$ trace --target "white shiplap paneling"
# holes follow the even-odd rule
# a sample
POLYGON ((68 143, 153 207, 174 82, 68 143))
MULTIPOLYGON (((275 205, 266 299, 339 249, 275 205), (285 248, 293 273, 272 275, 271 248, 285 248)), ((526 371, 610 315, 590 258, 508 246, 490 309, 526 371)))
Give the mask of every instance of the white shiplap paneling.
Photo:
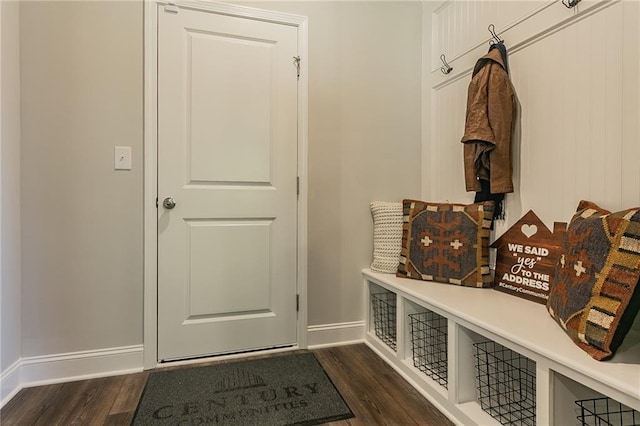
MULTIPOLYGON (((510 60, 513 81, 521 106, 521 155, 515 159, 521 166, 520 185, 515 197, 520 197, 524 212, 531 208, 548 224, 556 220, 568 221, 580 199, 591 199, 612 210, 625 207, 622 198, 622 187, 629 184, 624 177, 627 171, 622 168, 622 159, 630 153, 623 152, 624 138, 632 135, 623 135, 623 91, 637 84, 637 76, 631 81, 623 81, 622 48, 624 44, 624 10, 629 4, 620 2, 547 36, 512 54, 510 60)), ((640 199, 626 201, 638 205, 640 199)), ((511 223, 519 218, 510 216, 511 223)), ((636 39, 636 58, 639 53, 636 39)))
POLYGON ((464 1, 452 0, 442 4, 433 14, 433 24, 434 32, 432 66, 432 71, 440 67, 440 54, 444 53, 451 61, 466 53, 489 40, 491 36, 487 29, 489 24, 493 24, 498 34, 548 4, 550 0, 508 1, 464 1))
MULTIPOLYGON (((605 2, 562 22, 548 21, 548 30, 507 44, 512 78, 520 106, 520 117, 517 123, 514 141, 514 177, 516 192, 507 196, 507 221, 496 226, 496 237, 532 208, 550 228, 554 221, 569 221, 580 199, 592 200, 611 210, 640 205, 639 79, 640 45, 638 34, 639 7, 636 1, 605 2)), ((469 70, 458 70, 446 81, 435 71, 432 88, 432 139, 427 141, 432 157, 429 163, 430 172, 425 174, 423 194, 425 198, 461 202, 471 202, 474 193, 464 193, 461 138, 463 133, 466 90, 471 77, 469 70)), ((477 6, 476 14, 486 21, 500 22, 489 18, 485 10, 496 12, 502 9, 488 5, 477 6)), ((465 21, 455 25, 465 26, 465 21)), ((530 19, 542 19, 539 15, 530 19)))
POLYGON ((457 79, 435 91, 434 96, 434 112, 435 116, 433 130, 433 148, 431 161, 429 166, 434 185, 432 187, 432 199, 436 201, 458 201, 462 198, 468 198, 464 186, 464 177, 462 165, 462 156, 463 146, 460 142, 464 129, 468 80, 464 79, 457 79))

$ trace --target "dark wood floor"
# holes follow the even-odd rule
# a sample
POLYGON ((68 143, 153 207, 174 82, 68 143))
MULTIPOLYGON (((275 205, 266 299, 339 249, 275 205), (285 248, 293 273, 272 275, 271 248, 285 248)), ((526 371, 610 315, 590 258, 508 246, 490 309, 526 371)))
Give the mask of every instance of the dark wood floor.
MULTIPOLYGON (((430 425, 439 426, 453 424, 364 344, 358 344, 312 350, 354 413, 356 418, 330 423, 332 425, 430 425)), ((150 372, 133 374, 35 387, 23 389, 0 411, 0 422, 3 426, 18 425, 129 425, 150 372)))

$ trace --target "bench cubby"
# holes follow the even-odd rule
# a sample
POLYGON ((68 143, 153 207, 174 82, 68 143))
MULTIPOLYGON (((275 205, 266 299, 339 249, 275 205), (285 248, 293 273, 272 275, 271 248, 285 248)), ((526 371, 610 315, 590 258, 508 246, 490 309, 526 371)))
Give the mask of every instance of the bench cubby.
POLYGON ((615 357, 608 361, 597 362, 576 346, 550 317, 544 306, 491 289, 478 289, 402 278, 365 269, 363 273, 367 310, 365 342, 428 399, 458 425, 534 424, 559 426, 589 424, 580 419, 581 409, 577 401, 607 397, 625 409, 640 411, 640 334, 634 326, 615 357), (384 291, 392 293, 395 301, 396 346, 394 350, 376 335, 373 317, 373 297, 384 291), (487 398, 510 405, 506 408, 522 414, 491 417, 486 406, 487 398), (439 373, 435 374, 420 364, 429 358, 439 373), (441 354, 443 344, 442 331, 446 332, 446 355, 441 354), (507 396, 483 393, 506 389, 507 396), (484 370, 479 365, 479 352, 487 361, 484 370), (432 320, 431 329, 420 320, 432 320))
POLYGON ((447 318, 427 309, 423 308, 414 313, 408 314, 410 329, 411 350, 413 365, 429 377, 446 388, 448 377, 448 322, 447 318))

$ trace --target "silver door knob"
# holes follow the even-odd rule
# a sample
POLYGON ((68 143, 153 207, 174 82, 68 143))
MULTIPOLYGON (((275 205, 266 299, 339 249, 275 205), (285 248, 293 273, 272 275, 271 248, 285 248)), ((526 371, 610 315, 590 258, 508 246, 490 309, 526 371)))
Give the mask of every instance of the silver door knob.
POLYGON ((175 200, 171 197, 168 197, 163 200, 163 207, 170 210, 171 209, 173 209, 176 205, 176 204, 175 200))

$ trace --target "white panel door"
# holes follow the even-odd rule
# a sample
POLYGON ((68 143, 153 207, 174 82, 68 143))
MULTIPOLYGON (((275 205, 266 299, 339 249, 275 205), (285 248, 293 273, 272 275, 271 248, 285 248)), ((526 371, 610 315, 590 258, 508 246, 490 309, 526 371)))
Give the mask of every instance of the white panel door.
POLYGON ((188 9, 175 12, 159 10, 158 59, 158 359, 167 360, 296 344, 297 110, 297 75, 293 57, 297 55, 297 27, 188 9), (162 204, 167 197, 175 200, 175 207, 168 208, 162 204))

